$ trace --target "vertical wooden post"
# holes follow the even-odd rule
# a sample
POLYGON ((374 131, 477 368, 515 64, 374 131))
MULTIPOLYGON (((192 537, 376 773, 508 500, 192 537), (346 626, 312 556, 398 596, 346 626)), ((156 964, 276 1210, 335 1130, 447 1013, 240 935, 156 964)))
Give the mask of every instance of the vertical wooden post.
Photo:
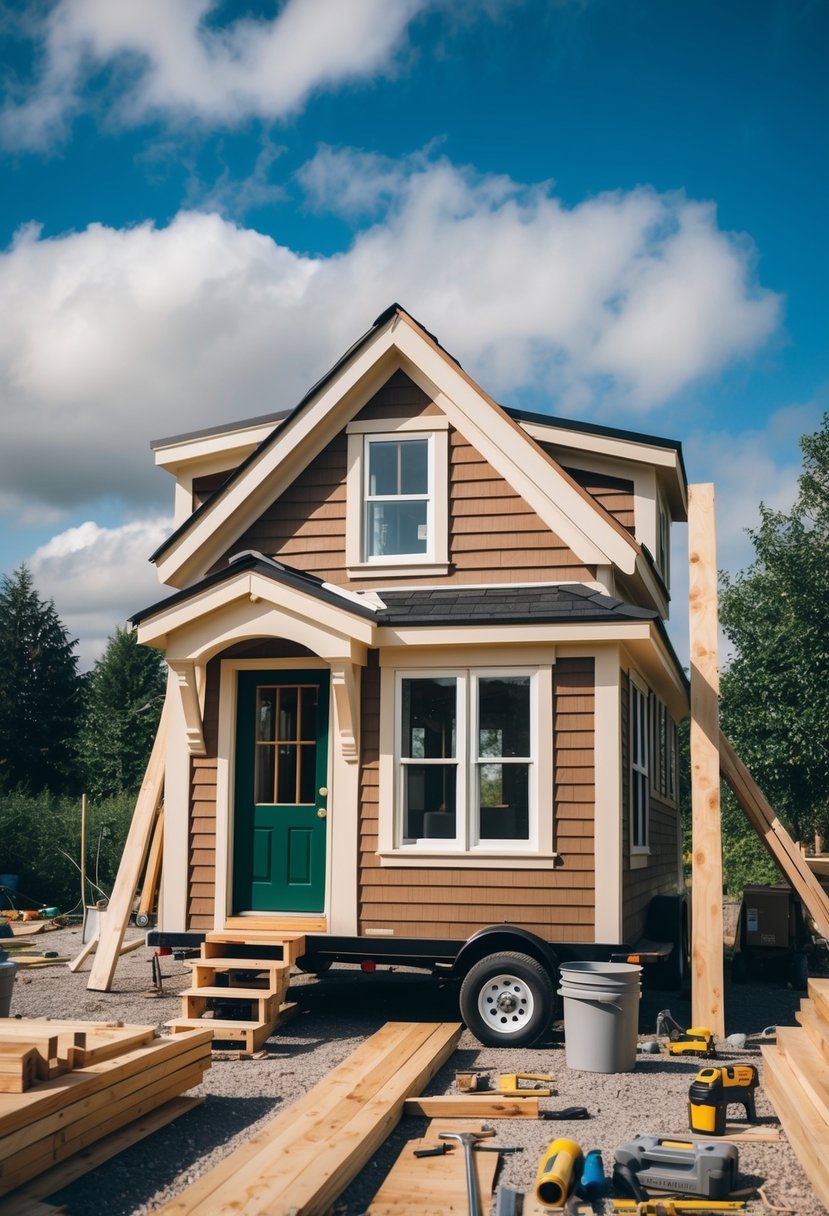
POLYGON ((81 844, 80 869, 82 910, 85 918, 87 905, 86 890, 86 835, 87 813, 87 794, 83 792, 81 806, 81 844))
POLYGON ((692 1025, 709 1027, 716 1036, 725 1036, 723 992, 723 894, 720 798, 718 626, 716 546, 713 484, 689 485, 689 618, 691 673, 691 725, 690 738, 692 789, 692 1025))

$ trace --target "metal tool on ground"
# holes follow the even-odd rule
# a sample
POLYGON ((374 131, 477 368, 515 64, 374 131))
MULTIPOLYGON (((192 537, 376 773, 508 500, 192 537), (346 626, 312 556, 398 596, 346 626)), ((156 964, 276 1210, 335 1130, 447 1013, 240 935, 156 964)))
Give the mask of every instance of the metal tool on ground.
POLYGON ((487 1073, 483 1072, 463 1071, 457 1071, 455 1074, 455 1081, 458 1091, 464 1093, 470 1093, 486 1091, 490 1090, 490 1079, 487 1073))
POLYGON ((594 1148, 586 1154, 580 1178, 576 1187, 576 1193, 581 1198, 592 1204, 597 1203, 606 1194, 607 1182, 600 1150, 594 1148))
POLYGON ((758 1069, 752 1063, 731 1066, 701 1068, 689 1089, 689 1121, 691 1130, 699 1134, 721 1136, 725 1134, 728 1107, 733 1104, 744 1106, 746 1121, 753 1123, 757 1121, 754 1091, 759 1085, 758 1069))
MULTIPOLYGON (((624 1177, 629 1186, 629 1175, 635 1176, 640 1188, 649 1188, 688 1195, 698 1195, 708 1199, 723 1199, 735 1188, 738 1171, 738 1153, 735 1145, 689 1141, 651 1135, 645 1135, 617 1149, 615 1156, 614 1179, 624 1177)), ((632 1196, 640 1202, 649 1198, 646 1194, 636 1195, 632 1196)))
POLYGON ((480 1194, 473 1156, 473 1147, 481 1139, 496 1135, 494 1129, 482 1129, 477 1132, 439 1132, 440 1138, 446 1140, 455 1140, 462 1145, 464 1151, 468 1202, 469 1216, 481 1216, 480 1194))
POLYGON ((529 1073, 517 1073, 515 1074, 500 1074, 498 1084, 498 1092, 504 1096, 515 1097, 528 1093, 536 1097, 550 1097, 552 1092, 550 1088, 542 1088, 541 1082, 553 1082, 554 1078, 551 1074, 529 1073))
POLYGON ((493 1212, 493 1216, 517 1216, 518 1212, 518 1203, 521 1193, 510 1188, 499 1185, 496 1192, 493 1212))
POLYGON ((714 1213, 744 1211, 746 1206, 745 1201, 740 1200, 717 1201, 702 1199, 697 1200, 655 1198, 639 1202, 632 1200, 612 1200, 613 1211, 627 1213, 632 1213, 636 1216, 686 1216, 703 1216, 707 1213, 714 1213))
POLYGON ((562 1138, 551 1142, 539 1165, 535 1188, 535 1195, 539 1202, 547 1206, 558 1207, 563 1206, 580 1173, 583 1162, 582 1148, 573 1140, 562 1138))
POLYGON ((590 1118, 590 1113, 585 1107, 579 1106, 569 1106, 559 1110, 545 1111, 539 1111, 539 1118, 545 1120, 554 1120, 563 1121, 590 1118))
MULTIPOLYGON (((445 1143, 436 1146, 413 1150, 413 1157, 420 1158, 442 1156, 454 1150, 454 1145, 445 1143)), ((476 1144, 473 1150, 479 1152, 494 1152, 508 1154, 524 1152, 523 1146, 508 1146, 476 1144)))
POLYGON ((713 1033, 708 1027, 697 1027, 683 1028, 673 1017, 669 1008, 658 1012, 656 1023, 656 1036, 668 1036, 667 1049, 670 1055, 694 1055, 709 1058, 717 1057, 713 1033))

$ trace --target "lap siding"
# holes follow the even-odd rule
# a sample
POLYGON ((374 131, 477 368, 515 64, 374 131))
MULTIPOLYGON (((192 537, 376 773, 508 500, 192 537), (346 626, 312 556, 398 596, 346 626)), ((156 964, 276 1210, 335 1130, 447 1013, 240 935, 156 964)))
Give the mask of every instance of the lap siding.
POLYGON ((520 925, 549 940, 592 941, 594 934, 593 784, 594 780, 594 683, 593 660, 561 660, 554 669, 554 742, 557 770, 553 803, 555 846, 565 862, 559 869, 527 870, 473 868, 462 864, 450 867, 382 867, 376 855, 379 787, 379 669, 374 662, 364 671, 362 685, 362 747, 360 780, 359 933, 381 928, 393 930, 396 936, 466 938, 481 928, 504 921, 520 925))

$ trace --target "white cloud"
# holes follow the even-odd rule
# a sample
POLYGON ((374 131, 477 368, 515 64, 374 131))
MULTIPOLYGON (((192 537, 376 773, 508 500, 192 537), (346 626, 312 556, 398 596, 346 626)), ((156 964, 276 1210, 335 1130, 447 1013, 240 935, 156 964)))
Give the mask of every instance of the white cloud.
POLYGON ((27 562, 40 598, 54 600, 59 615, 71 637, 79 639, 78 651, 82 669, 89 669, 104 649, 107 638, 135 612, 163 598, 167 595, 147 557, 170 532, 172 520, 164 518, 148 518, 107 530, 90 521, 59 534, 35 551, 27 562))
POLYGON ((90 76, 105 66, 116 65, 120 90, 114 118, 130 125, 157 116, 233 124, 250 117, 283 118, 300 109, 314 91, 370 78, 392 69, 410 21, 434 0, 312 0, 288 0, 273 19, 238 18, 219 27, 213 21, 219 0, 66 0, 58 0, 41 28, 43 70, 33 90, 18 103, 7 106, 3 118, 3 134, 9 144, 39 146, 62 134, 66 123, 89 103, 85 91, 90 76))
MULTIPOLYGON (((561 414, 595 412, 610 403, 644 411, 761 345, 779 321, 780 298, 757 287, 747 247, 717 229, 713 210, 684 198, 644 189, 601 195, 567 210, 546 187, 523 188, 503 177, 477 177, 448 163, 420 161, 393 174, 388 162, 377 164, 380 189, 391 202, 385 217, 357 236, 349 250, 327 257, 304 257, 270 238, 210 214, 182 213, 168 226, 116 230, 98 225, 46 241, 30 226, 0 258, 0 385, 4 413, 0 469, 4 507, 69 509, 107 497, 144 505, 168 501, 169 481, 152 467, 149 440, 291 406, 386 305, 397 299, 434 332, 488 390, 508 401, 548 405, 561 414)), ((327 152, 307 170, 319 201, 349 163, 327 152)), ((370 159, 359 159, 368 191, 371 187, 370 159)))

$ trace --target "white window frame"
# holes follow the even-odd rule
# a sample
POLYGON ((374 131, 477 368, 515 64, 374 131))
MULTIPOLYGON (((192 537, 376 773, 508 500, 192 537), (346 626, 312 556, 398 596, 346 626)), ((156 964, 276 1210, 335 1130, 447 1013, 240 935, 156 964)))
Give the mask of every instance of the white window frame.
POLYGON ((346 559, 348 576, 352 578, 419 576, 425 574, 445 574, 449 572, 448 545, 448 519, 449 511, 448 476, 449 422, 444 415, 424 415, 413 418, 394 418, 351 422, 346 428, 348 447, 346 519, 346 559), (368 455, 371 442, 415 440, 428 439, 427 550, 422 553, 369 556, 367 549, 368 455))
POLYGON ((459 667, 405 669, 388 672, 394 681, 392 830, 391 849, 381 850, 381 854, 391 852, 400 857, 420 858, 441 855, 471 858, 506 856, 552 856, 552 668, 534 666, 506 667, 459 667), (409 762, 424 763, 419 759, 408 760, 401 755, 402 693, 404 679, 452 678, 456 680, 456 833, 454 838, 423 838, 406 842, 402 836, 402 823, 405 770, 409 762), (479 757, 477 748, 479 703, 478 688, 482 678, 529 678, 531 755, 526 758, 510 758, 505 762, 528 763, 529 828, 527 840, 480 840, 479 807, 477 803, 477 771, 481 763, 493 762, 493 758, 479 757), (545 796, 549 807, 549 833, 541 830, 539 808, 545 804, 545 796), (549 740, 549 746, 542 746, 542 731, 549 740))
POLYGON ((646 684, 631 673, 630 677, 628 746, 629 750, 630 830, 630 852, 633 857, 647 857, 649 852, 650 790, 650 759, 651 753, 649 699, 649 691, 646 684), (634 748, 634 740, 638 736, 639 749, 634 748), (639 754, 639 761, 634 757, 637 750, 639 754))
POLYGON ((671 572, 670 568, 671 548, 671 519, 669 511, 661 493, 657 493, 656 504, 655 538, 656 542, 655 563, 666 588, 670 589, 671 572))
POLYGON ((430 433, 400 434, 388 433, 366 435, 364 439, 362 505, 362 540, 364 560, 373 565, 398 565, 402 562, 433 560, 434 531, 434 435, 430 433), (427 455, 427 484, 425 493, 385 495, 372 494, 370 488, 371 446, 381 443, 408 444, 425 442, 427 455), (380 554, 369 554, 369 509, 372 503, 420 503, 426 501, 426 545, 423 551, 380 554))

